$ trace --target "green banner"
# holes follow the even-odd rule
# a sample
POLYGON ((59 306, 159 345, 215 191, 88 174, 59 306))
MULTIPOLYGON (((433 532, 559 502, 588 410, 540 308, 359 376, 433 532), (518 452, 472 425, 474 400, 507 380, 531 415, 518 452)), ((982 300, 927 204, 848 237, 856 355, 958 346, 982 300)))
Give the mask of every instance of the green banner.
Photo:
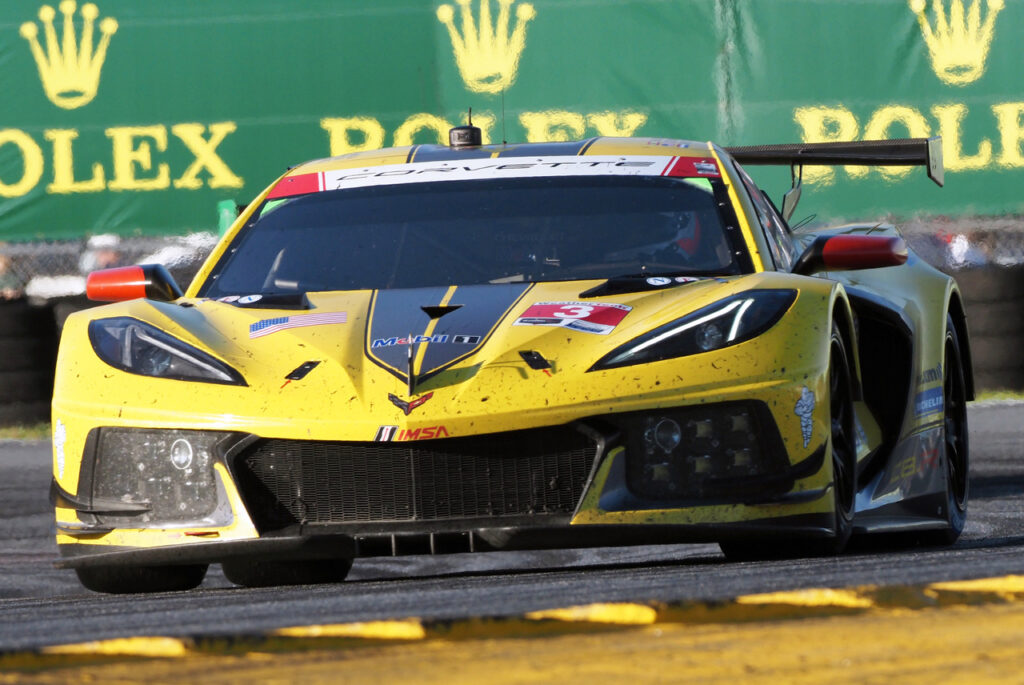
MULTIPOLYGON (((724 145, 943 135, 947 188, 935 189, 920 170, 808 169, 802 211, 835 218, 1019 213, 1024 203, 1018 190, 1024 177, 1024 93, 1019 90, 1015 35, 1024 35, 1024 3, 995 0, 771 0, 432 0, 306 0, 290 3, 261 0, 170 0, 161 3, 120 0, 50 4, 13 0, 0 7, 0 86, 5 95, 0 117, 0 240, 59 239, 98 233, 158 235, 217 229, 219 202, 247 202, 290 165, 307 159, 385 146, 446 141, 448 127, 464 122, 468 108, 490 142, 564 140, 605 134, 711 139, 724 145)), ((775 196, 787 188, 789 170, 753 170, 775 196)))

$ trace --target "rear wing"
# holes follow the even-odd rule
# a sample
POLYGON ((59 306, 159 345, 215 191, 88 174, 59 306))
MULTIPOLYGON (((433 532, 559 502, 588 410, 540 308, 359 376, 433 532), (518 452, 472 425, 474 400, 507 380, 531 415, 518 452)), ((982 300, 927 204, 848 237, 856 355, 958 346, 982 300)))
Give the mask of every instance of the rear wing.
POLYGON ((756 146, 726 147, 726 151, 741 164, 752 165, 789 165, 795 167, 809 165, 926 166, 927 175, 939 186, 944 185, 941 136, 929 138, 787 144, 756 146))
POLYGON ((783 198, 782 214, 787 221, 791 218, 801 195, 802 166, 811 165, 925 166, 928 175, 940 188, 944 183, 941 136, 929 138, 787 144, 729 147, 724 148, 736 161, 746 165, 790 165, 792 172, 792 187, 783 198))

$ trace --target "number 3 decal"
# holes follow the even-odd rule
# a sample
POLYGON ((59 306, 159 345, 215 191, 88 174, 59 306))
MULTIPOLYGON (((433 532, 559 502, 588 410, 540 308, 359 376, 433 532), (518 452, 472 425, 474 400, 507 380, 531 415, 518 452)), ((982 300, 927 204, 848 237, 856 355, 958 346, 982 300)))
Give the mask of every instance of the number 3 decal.
POLYGON ((591 314, 594 310, 594 306, 580 305, 566 305, 556 309, 556 315, 566 318, 571 318, 580 319, 585 318, 591 314))
POLYGON ((546 326, 557 326, 586 333, 601 335, 608 335, 631 310, 631 306, 609 303, 561 302, 538 302, 529 306, 515 322, 515 325, 546 326))

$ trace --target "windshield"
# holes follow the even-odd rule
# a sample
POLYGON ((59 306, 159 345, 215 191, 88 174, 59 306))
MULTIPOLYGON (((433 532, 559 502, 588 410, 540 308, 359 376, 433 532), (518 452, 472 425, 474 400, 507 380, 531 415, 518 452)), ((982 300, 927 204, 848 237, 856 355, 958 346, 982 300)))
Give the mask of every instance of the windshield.
POLYGON ((321 192, 265 201, 219 262, 199 294, 207 297, 334 290, 387 289, 562 280, 603 279, 626 275, 727 275, 739 272, 714 196, 711 178, 688 178, 587 176, 403 184, 321 192))

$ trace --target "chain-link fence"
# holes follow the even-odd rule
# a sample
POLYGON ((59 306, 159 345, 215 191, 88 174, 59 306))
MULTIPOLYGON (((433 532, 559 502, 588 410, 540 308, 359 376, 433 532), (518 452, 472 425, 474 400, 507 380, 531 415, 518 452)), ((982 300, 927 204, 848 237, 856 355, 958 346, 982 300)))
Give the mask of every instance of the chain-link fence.
POLYGON ((34 304, 39 305, 64 298, 82 296, 85 291, 85 279, 90 272, 110 267, 147 263, 163 264, 183 287, 189 283, 218 239, 213 233, 195 233, 185 236, 120 238, 114 235, 96 235, 84 240, 25 243, 0 245, 0 288, 8 292, 8 300, 12 294, 22 294, 34 304))

